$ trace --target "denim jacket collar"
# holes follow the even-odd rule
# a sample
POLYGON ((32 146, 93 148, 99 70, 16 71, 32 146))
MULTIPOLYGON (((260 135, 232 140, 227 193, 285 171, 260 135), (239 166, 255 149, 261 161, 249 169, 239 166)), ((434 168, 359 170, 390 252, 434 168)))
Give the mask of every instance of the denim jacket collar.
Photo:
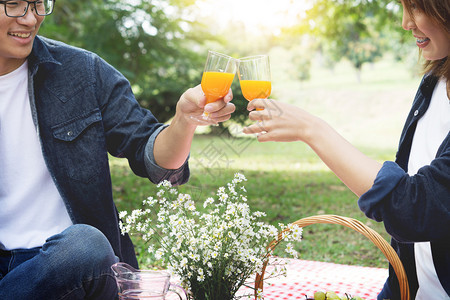
POLYGON ((40 36, 36 36, 34 42, 32 51, 28 58, 29 69, 30 71, 30 75, 33 76, 37 73, 39 66, 43 64, 48 64, 46 63, 61 65, 61 64, 62 63, 55 59, 48 49, 48 47, 44 45, 42 41, 39 37, 40 36), (40 53, 37 57, 36 53, 40 53))

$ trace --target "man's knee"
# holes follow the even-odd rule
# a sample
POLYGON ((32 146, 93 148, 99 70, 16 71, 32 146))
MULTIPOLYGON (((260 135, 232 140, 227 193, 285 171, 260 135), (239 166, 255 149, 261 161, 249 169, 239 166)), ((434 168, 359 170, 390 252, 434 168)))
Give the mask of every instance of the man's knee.
POLYGON ((117 289, 110 266, 118 260, 114 253, 110 244, 105 236, 98 230, 91 226, 85 225, 73 225, 62 232, 49 238, 37 255, 18 266, 0 281, 4 288, 0 292, 0 299, 114 299, 117 294, 117 289))
POLYGON ((118 260, 117 259, 109 242, 102 232, 92 226, 81 224, 76 224, 68 228, 60 234, 54 236, 48 239, 42 250, 44 252, 50 249, 50 245, 56 245, 55 249, 51 250, 53 259, 60 260, 61 265, 65 265, 70 268, 77 269, 82 272, 87 269, 105 270, 118 260))

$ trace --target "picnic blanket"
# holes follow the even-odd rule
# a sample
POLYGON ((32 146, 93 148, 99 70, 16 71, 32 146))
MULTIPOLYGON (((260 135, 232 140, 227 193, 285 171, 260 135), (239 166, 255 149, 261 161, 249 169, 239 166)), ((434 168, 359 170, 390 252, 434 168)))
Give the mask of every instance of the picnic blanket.
POLYGON ((305 295, 313 296, 315 291, 333 291, 342 297, 346 293, 353 296, 357 295, 367 300, 371 300, 376 299, 378 294, 381 290, 388 275, 388 269, 347 265, 323 262, 294 259, 282 259, 287 262, 286 269, 286 276, 280 276, 265 281, 264 286, 264 299, 269 300, 276 299, 280 300, 285 299, 305 299, 305 295))
MULTIPOLYGON (((264 281, 264 300, 288 300, 301 299, 305 300, 305 295, 313 296, 315 291, 333 291, 342 297, 345 293, 355 296, 357 295, 367 300, 372 300, 376 299, 378 294, 381 290, 388 275, 388 269, 338 264, 333 263, 284 258, 281 260, 286 262, 286 276, 278 276, 264 281)), ((239 290, 238 295, 253 295, 253 290, 247 287, 243 287, 239 290)), ((180 299, 172 294, 165 299, 180 299)), ((271 270, 269 265, 266 273, 271 270)), ((250 281, 254 282, 254 277, 250 281)))

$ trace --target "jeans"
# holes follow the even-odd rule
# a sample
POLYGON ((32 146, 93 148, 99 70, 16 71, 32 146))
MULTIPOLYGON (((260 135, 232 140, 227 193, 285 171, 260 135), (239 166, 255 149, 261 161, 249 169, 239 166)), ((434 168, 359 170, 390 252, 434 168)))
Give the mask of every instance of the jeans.
POLYGON ((0 250, 0 300, 66 299, 103 299, 108 300, 117 298, 117 286, 110 266, 118 261, 106 237, 98 230, 91 226, 78 224, 71 226, 61 233, 50 237, 42 247, 30 249, 20 249, 9 251, 0 250))

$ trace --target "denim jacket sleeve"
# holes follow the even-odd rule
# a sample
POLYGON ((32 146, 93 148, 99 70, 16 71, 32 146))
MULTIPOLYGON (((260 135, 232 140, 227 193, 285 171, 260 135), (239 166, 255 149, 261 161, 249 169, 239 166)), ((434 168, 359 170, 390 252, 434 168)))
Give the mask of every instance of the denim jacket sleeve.
POLYGON ((175 170, 170 170, 160 167, 156 162, 153 154, 154 144, 157 135, 168 126, 164 125, 159 128, 153 133, 148 142, 145 151, 145 155, 144 160, 148 171, 151 175, 150 180, 155 183, 158 183, 164 180, 170 181, 174 185, 178 185, 186 183, 189 177, 188 158, 186 160, 183 166, 175 170))
POLYGON ((410 147, 417 122, 427 109, 434 85, 433 78, 424 78, 420 87, 404 129, 402 135, 396 162, 385 162, 378 174, 371 189, 361 196, 358 202, 360 209, 370 218, 379 222, 383 221, 387 232, 398 241, 403 242, 441 241, 450 239, 450 133, 445 138, 431 164, 423 167, 413 176, 409 176, 406 170, 410 151, 410 147))
POLYGON ((444 155, 434 160, 429 166, 423 166, 415 176, 410 176, 394 162, 385 162, 375 180, 373 187, 360 198, 358 202, 361 210, 369 217, 377 221, 383 221, 389 234, 399 241, 406 242, 437 241, 449 238, 450 218, 450 172, 450 149, 448 146, 444 155))
POLYGON ((127 158, 130 166, 135 174, 144 177, 148 177, 153 183, 158 183, 164 180, 169 180, 175 185, 187 182, 189 175, 189 169, 187 160, 179 169, 173 170, 164 169, 156 164, 153 154, 153 148, 156 137, 166 126, 158 122, 157 120, 149 110, 140 107, 133 94, 129 83, 123 75, 96 55, 94 55, 94 61, 96 73, 96 89, 99 94, 96 98, 101 100, 100 107, 102 112, 108 151, 114 156, 127 158))

